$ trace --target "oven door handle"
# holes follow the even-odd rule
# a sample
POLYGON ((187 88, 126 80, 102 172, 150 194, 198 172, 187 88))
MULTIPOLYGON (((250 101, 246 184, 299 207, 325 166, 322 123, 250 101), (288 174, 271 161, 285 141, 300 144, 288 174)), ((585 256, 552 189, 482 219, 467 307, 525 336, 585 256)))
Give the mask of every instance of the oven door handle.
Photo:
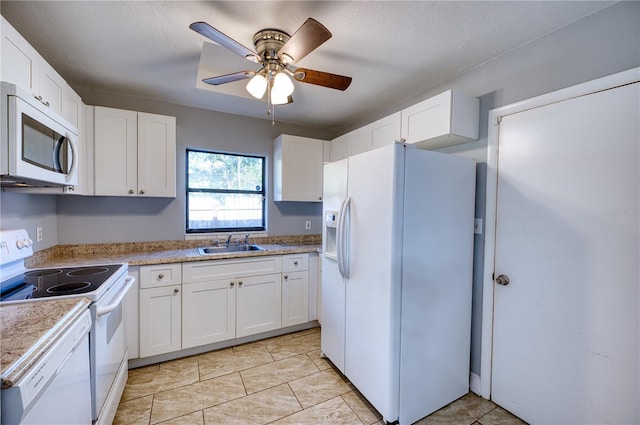
POLYGON ((124 287, 115 301, 103 307, 98 307, 96 310, 96 316, 99 317, 103 315, 107 314, 114 310, 120 306, 124 298, 128 292, 135 282, 135 277, 131 276, 127 276, 125 279, 127 283, 125 287, 124 287))

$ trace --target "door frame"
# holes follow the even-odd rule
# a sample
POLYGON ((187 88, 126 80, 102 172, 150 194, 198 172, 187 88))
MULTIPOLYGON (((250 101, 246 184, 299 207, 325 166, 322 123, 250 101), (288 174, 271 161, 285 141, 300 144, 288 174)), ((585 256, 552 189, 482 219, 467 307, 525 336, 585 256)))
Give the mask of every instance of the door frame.
POLYGON ((491 399, 492 358, 493 344, 494 298, 494 287, 493 276, 495 264, 495 249, 499 147, 498 143, 500 124, 502 117, 551 104, 640 81, 640 67, 624 71, 512 104, 489 110, 487 157, 486 194, 485 230, 482 314, 481 343, 481 358, 479 388, 475 388, 480 395, 487 399, 491 399))

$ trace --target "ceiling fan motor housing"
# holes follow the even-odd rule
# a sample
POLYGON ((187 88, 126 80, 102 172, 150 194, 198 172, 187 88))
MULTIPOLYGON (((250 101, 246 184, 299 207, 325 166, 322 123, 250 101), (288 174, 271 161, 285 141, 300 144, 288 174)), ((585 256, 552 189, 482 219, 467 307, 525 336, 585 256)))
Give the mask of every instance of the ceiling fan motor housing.
POLYGON ((264 29, 255 33, 253 40, 256 51, 258 54, 265 62, 279 59, 277 53, 290 38, 289 34, 276 29, 264 29))

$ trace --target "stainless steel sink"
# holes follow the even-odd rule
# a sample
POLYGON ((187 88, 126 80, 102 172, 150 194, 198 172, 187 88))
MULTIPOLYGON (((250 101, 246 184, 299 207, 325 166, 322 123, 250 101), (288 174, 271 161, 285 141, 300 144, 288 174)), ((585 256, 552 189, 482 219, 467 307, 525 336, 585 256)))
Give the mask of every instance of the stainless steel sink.
POLYGON ((207 255, 225 253, 245 252, 252 251, 262 251, 265 249, 257 245, 234 245, 226 246, 222 246, 200 247, 199 246, 198 250, 201 255, 207 255))

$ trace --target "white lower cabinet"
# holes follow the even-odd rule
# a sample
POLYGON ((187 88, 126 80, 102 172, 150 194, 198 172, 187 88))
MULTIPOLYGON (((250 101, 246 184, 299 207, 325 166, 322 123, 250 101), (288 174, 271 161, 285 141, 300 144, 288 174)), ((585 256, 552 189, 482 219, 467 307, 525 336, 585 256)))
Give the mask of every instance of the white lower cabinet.
POLYGON ((262 256, 251 258, 191 262, 179 264, 165 264, 140 267, 139 317, 140 337, 139 351, 142 358, 225 341, 309 322, 309 254, 292 254, 286 255, 262 256))
POLYGON ((282 328, 281 313, 282 298, 281 289, 281 273, 267 275, 242 277, 237 279, 236 300, 236 337, 241 337, 277 329, 282 328))
POLYGON ((182 349, 189 348, 213 343, 234 338, 236 325, 236 299, 235 280, 222 279, 213 281, 183 284, 182 301, 183 307, 182 326, 182 349))
POLYGON ((139 349, 141 358, 180 350, 182 345, 181 335, 182 331, 182 301, 181 264, 160 264, 162 265, 140 266, 140 291, 139 295, 140 339, 139 349))
POLYGON ((181 285, 171 285, 144 289, 140 289, 140 357, 146 357, 181 350, 181 332, 182 328, 181 317, 182 308, 181 285))
POLYGON ((309 319, 309 310, 308 297, 309 279, 308 271, 283 273, 282 278, 282 327, 295 325, 307 322, 309 319))
POLYGON ((282 260, 282 327, 295 325, 308 322, 309 318, 309 254, 297 254, 283 255, 282 260))

